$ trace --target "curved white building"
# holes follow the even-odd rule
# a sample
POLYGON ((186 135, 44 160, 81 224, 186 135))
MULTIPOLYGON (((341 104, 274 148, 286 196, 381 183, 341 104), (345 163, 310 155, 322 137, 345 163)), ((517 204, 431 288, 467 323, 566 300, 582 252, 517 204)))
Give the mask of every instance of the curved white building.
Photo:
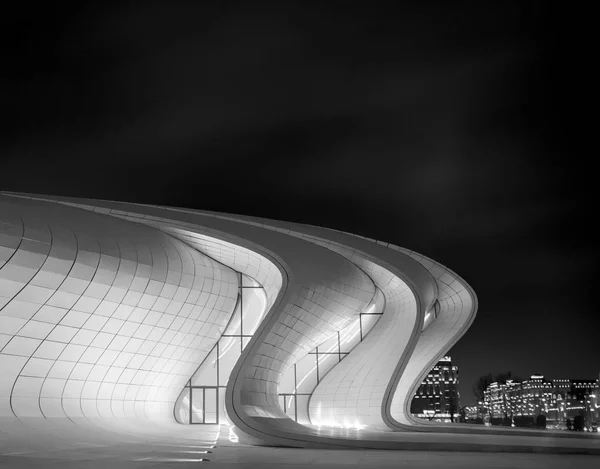
POLYGON ((475 318, 478 300, 469 285, 450 269, 424 256, 404 248, 342 232, 305 225, 217 213, 107 201, 9 193, 1 193, 0 206, 0 435, 9 435, 11 444, 44 431, 71 428, 134 433, 138 431, 170 432, 175 424, 185 433, 190 424, 228 424, 240 440, 250 443, 299 447, 448 449, 506 451, 576 451, 586 443, 546 432, 431 423, 411 417, 410 400, 430 368, 460 339, 475 318))

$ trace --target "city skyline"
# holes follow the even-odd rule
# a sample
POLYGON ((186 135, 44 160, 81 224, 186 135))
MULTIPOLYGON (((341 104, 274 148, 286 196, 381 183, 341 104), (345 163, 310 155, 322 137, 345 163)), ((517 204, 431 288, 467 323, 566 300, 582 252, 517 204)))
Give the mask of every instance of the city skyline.
MULTIPOLYGON (((501 424, 500 421, 509 419, 514 422, 518 418, 524 417, 535 418, 543 415, 543 427, 548 428, 567 430, 575 418, 581 419, 582 430, 596 432, 598 428, 598 419, 600 415, 600 379, 548 379, 541 375, 533 375, 529 378, 521 381, 515 381, 511 379, 490 383, 485 390, 483 402, 478 403, 478 407, 488 415, 492 423, 501 424)), ((521 424, 528 423, 522 419, 521 424)))

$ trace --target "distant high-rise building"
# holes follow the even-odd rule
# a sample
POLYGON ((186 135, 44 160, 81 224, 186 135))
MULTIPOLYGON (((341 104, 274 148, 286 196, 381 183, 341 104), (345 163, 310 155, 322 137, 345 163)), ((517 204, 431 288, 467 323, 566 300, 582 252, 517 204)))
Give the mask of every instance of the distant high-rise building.
POLYGON ((467 422, 472 421, 474 421, 481 417, 480 408, 480 406, 476 405, 472 405, 474 406, 466 406, 462 409, 464 409, 464 415, 467 422))
POLYGON ((484 403, 490 418, 513 418, 519 416, 529 416, 536 417, 540 415, 546 416, 548 426, 555 427, 565 427, 568 419, 572 420, 579 415, 583 416, 587 426, 591 426, 600 419, 600 397, 599 380, 562 379, 548 380, 541 375, 532 375, 529 379, 519 383, 509 379, 504 383, 491 383, 484 392, 484 403))
POLYGON ((415 416, 441 422, 447 422, 458 421, 459 408, 458 377, 458 365, 452 365, 451 357, 447 356, 441 359, 433 368, 419 387, 411 403, 411 413, 415 416))

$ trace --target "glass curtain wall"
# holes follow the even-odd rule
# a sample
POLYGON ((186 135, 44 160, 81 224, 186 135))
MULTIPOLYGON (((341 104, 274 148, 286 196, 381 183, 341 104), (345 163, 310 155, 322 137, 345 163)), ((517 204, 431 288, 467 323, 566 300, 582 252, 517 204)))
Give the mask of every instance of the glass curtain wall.
POLYGON ((267 299, 264 288, 253 279, 238 272, 238 282, 239 288, 237 304, 223 335, 191 378, 186 385, 175 406, 175 417, 178 422, 184 424, 215 424, 224 423, 227 418, 225 411, 225 392, 227 383, 232 370, 244 349, 258 327, 266 311, 267 299))
POLYGON ((332 336, 327 340, 309 353, 297 363, 286 370, 279 385, 279 403, 284 412, 295 421, 302 424, 311 424, 308 409, 309 398, 318 384, 331 369, 346 357, 351 350, 362 341, 380 318, 383 313, 385 302, 384 294, 377 288, 373 300, 354 322, 332 336))

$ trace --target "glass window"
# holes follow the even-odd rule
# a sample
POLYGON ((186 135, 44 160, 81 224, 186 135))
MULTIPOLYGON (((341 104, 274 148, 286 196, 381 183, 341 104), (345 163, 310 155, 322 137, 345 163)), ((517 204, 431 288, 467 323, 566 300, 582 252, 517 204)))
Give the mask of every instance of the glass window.
POLYGON ((371 329, 373 328, 375 324, 381 317, 381 315, 361 315, 361 320, 362 334, 363 340, 371 329))
POLYGON ((241 338, 237 337, 224 337, 219 343, 219 380, 218 384, 222 386, 226 385, 232 370, 241 354, 241 338))
POLYGON ((242 287, 263 287, 256 280, 244 274, 242 274, 242 287))
POLYGON ((330 369, 334 367, 339 361, 339 354, 331 354, 327 355, 318 355, 318 381, 322 380, 330 369))
POLYGON ((337 332, 316 348, 320 354, 325 353, 339 353, 338 344, 338 334, 337 332))
POLYGON ((296 420, 296 404, 295 400, 296 396, 292 394, 291 395, 287 395, 285 396, 286 412, 285 412, 291 419, 296 420))
POLYGON ((192 386, 217 386, 217 347, 215 346, 211 352, 207 357, 198 370, 194 375, 191 382, 192 386))
POLYGON ((234 312, 229 323, 226 328, 224 335, 241 335, 241 303, 238 297, 238 302, 234 312))
POLYGON ((360 322, 358 318, 356 320, 340 332, 340 350, 342 353, 349 352, 361 341, 360 332, 360 322))
POLYGON ((265 312, 267 304, 266 294, 262 288, 251 288, 242 290, 243 335, 252 335, 256 330, 265 312))
POLYGON ((249 342, 250 342, 251 338, 252 337, 243 337, 242 341, 243 345, 243 349, 245 349, 249 342))
POLYGON ((218 390, 218 394, 219 416, 219 421, 220 423, 229 422, 229 420, 226 412, 225 403, 225 398, 226 388, 222 387, 221 386, 218 390))
POLYGON ((213 425, 217 423, 217 388, 207 388, 203 390, 205 394, 204 396, 205 416, 204 423, 209 424, 213 423, 213 425))
POLYGON ((317 378, 316 355, 310 353, 300 360, 296 365, 296 393, 311 393, 317 385, 317 378))
MULTIPOLYGON (((196 371, 190 380, 191 386, 196 387, 190 395, 189 387, 184 389, 177 401, 175 409, 176 419, 182 423, 189 423, 191 417, 192 423, 215 423, 226 420, 225 401, 225 386, 234 367, 241 354, 242 348, 249 343, 253 334, 264 316, 267 304, 266 295, 261 285, 253 279, 238 272, 238 278, 242 285, 238 285, 238 300, 234 311, 223 335, 196 371), (188 418, 184 419, 187 412, 188 418), (191 407, 189 402, 191 398, 191 407)), ((294 366, 287 380, 290 393, 294 391, 294 366)))
POLYGON ((204 423, 204 389, 200 388, 191 388, 191 423, 204 423))
POLYGON ((289 393, 293 393, 295 386, 295 365, 291 365, 283 374, 279 386, 278 392, 282 394, 289 393))
POLYGON ((310 420, 308 410, 308 406, 310 395, 296 395, 297 403, 296 401, 297 409, 297 422, 305 425, 310 424, 310 420))
POLYGON ((186 387, 177 400, 175 408, 176 410, 175 414, 175 418, 178 423, 187 424, 189 423, 190 413, 190 388, 186 387))

